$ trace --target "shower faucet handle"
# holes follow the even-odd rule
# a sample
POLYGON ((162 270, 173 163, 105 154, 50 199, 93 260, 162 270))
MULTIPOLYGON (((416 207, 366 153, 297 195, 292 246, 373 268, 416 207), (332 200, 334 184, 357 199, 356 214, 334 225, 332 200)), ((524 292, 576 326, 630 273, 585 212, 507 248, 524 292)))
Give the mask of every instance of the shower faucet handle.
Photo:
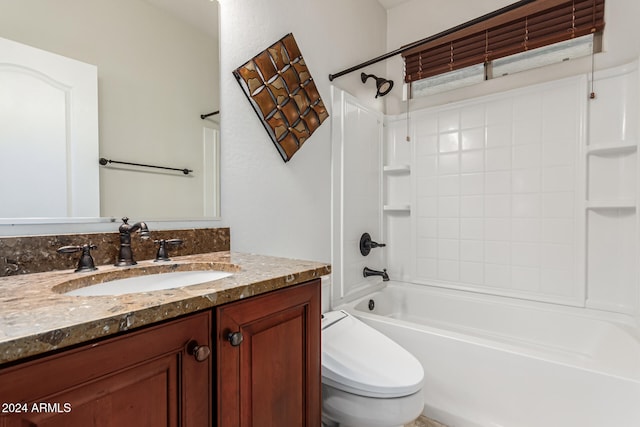
POLYGON ((360 240, 360 251, 363 256, 367 256, 370 252, 372 248, 383 247, 387 245, 383 243, 378 243, 373 241, 368 233, 363 233, 360 240))

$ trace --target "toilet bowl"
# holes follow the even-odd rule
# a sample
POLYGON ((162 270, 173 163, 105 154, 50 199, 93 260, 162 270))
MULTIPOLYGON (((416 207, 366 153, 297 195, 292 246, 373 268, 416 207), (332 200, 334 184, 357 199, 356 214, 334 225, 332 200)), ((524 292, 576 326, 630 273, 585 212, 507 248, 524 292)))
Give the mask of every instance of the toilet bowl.
POLYGON ((328 427, 396 427, 412 421, 420 415, 424 406, 423 389, 424 371, 419 361, 407 351, 389 338, 344 311, 325 312, 322 321, 322 410, 323 424, 328 427))

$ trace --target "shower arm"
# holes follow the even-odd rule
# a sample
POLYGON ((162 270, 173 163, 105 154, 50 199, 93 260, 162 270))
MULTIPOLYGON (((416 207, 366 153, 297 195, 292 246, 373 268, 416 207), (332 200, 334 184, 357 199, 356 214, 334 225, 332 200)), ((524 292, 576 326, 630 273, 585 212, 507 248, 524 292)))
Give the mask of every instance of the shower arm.
POLYGON ((377 63, 403 53, 424 44, 477 24, 499 15, 521 7, 525 5, 537 1, 535 0, 521 0, 504 7, 448 29, 436 34, 409 44, 395 50, 382 55, 341 71, 334 74, 328 74, 329 81, 333 81, 334 79, 377 63))

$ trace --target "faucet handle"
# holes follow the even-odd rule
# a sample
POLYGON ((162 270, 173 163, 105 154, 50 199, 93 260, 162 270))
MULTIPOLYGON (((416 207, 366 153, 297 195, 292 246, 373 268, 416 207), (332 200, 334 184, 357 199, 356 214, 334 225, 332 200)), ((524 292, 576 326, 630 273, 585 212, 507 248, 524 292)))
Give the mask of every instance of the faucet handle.
POLYGON ((154 240, 154 243, 158 244, 159 246, 156 257, 155 262, 162 261, 169 261, 170 259, 168 256, 168 250, 167 246, 177 246, 183 243, 183 240, 179 239, 170 239, 168 240, 162 239, 160 240, 154 240))
POLYGON ((384 247, 387 245, 383 243, 379 243, 372 241, 371 236, 367 233, 363 233, 361 237, 359 246, 361 254, 366 257, 370 252, 372 248, 384 247))
POLYGON ((78 266, 74 272, 84 272, 98 270, 95 266, 94 261, 91 255, 90 250, 98 248, 93 244, 85 244, 81 246, 64 246, 57 249, 57 253, 71 253, 82 252, 82 253, 78 262, 78 266))

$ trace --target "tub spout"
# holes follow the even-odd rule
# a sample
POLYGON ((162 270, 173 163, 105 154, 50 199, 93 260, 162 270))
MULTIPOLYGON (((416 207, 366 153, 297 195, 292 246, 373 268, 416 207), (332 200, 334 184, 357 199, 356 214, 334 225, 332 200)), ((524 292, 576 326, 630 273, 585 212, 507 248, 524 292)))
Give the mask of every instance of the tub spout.
POLYGON ((364 267, 363 272, 363 277, 376 276, 381 276, 383 281, 388 281, 390 280, 386 269, 383 269, 383 271, 379 271, 371 269, 367 267, 364 267))

